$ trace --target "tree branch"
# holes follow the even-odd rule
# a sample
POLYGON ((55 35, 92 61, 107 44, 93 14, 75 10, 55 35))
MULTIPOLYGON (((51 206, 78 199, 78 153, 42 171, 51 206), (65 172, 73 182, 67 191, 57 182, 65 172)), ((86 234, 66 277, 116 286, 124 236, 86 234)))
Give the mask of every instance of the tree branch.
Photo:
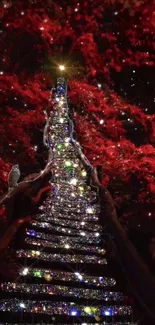
POLYGON ((20 193, 27 190, 28 189, 38 180, 43 179, 51 169, 52 162, 49 163, 48 162, 44 170, 37 174, 37 176, 33 179, 31 179, 31 177, 33 178, 33 174, 29 175, 26 179, 27 180, 21 181, 23 182, 18 183, 17 187, 16 187, 2 196, 0 200, 0 205, 4 204, 5 203, 19 193, 20 193))
POLYGON ((0 252, 9 246, 10 243, 13 237, 18 230, 21 225, 28 222, 32 219, 29 215, 28 217, 19 219, 13 222, 9 227, 1 238, 0 241, 0 252))

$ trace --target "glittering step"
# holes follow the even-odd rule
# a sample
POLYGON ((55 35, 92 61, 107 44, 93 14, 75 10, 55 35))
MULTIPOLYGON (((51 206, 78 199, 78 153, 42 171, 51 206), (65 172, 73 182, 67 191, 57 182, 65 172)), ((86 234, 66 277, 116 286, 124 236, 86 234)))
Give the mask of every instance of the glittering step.
MULTIPOLYGON (((94 223, 99 221, 99 220, 98 216, 94 215, 84 215, 81 213, 77 214, 76 212, 76 214, 72 213, 67 214, 63 213, 57 213, 57 217, 60 219, 66 219, 71 220, 92 222, 94 223)), ((49 212, 46 212, 46 214, 41 214, 36 216, 37 220, 41 220, 44 221, 44 220, 48 222, 54 217, 53 214, 50 214, 49 216, 49 212)))
POLYGON ((76 272, 78 271, 72 272, 68 272, 64 271, 47 269, 41 268, 33 268, 23 267, 20 271, 20 275, 24 277, 26 276, 27 277, 28 276, 27 280, 30 279, 35 278, 44 279, 48 282, 52 282, 57 281, 72 283, 77 283, 78 285, 82 283, 89 286, 94 286, 98 288, 109 287, 113 287, 117 284, 116 283, 115 279, 108 277, 94 276, 82 273, 76 272))
POLYGON ((95 244, 95 245, 99 244, 101 240, 100 236, 97 236, 93 237, 90 235, 84 236, 85 232, 81 232, 84 233, 80 236, 73 237, 69 236, 65 236, 55 235, 47 233, 37 231, 33 229, 26 229, 26 234, 32 237, 36 237, 42 239, 55 242, 62 244, 63 244, 64 240, 66 240, 68 244, 72 244, 71 243, 74 239, 74 243, 91 244, 95 244))
POLYGON ((62 244, 51 242, 44 240, 27 237, 25 239, 26 244, 33 246, 41 247, 47 249, 57 249, 62 251, 63 250, 70 252, 70 251, 74 251, 74 255, 75 253, 76 255, 77 251, 81 251, 90 254, 104 255, 107 252, 102 248, 101 248, 94 246, 85 246, 82 244, 74 243, 74 241, 70 241, 70 245, 67 240, 66 242, 64 236, 64 241, 62 244))
POLYGON ((1 290, 7 292, 23 294, 27 295, 31 294, 32 295, 38 295, 39 292, 40 299, 42 295, 58 296, 63 297, 72 297, 70 298, 76 297, 76 299, 84 299, 93 300, 93 304, 95 300, 97 300, 111 302, 120 302, 124 300, 124 295, 120 292, 115 292, 117 291, 111 292, 107 291, 98 289, 98 290, 94 289, 82 288, 71 287, 59 285, 43 284, 35 284, 21 283, 9 282, 5 282, 0 285, 1 290))
POLYGON ((31 300, 22 300, 14 298, 14 299, 5 299, 0 300, 0 312, 9 312, 7 311, 13 312, 22 313, 20 312, 26 313, 54 315, 61 315, 74 317, 85 316, 93 318, 97 316, 100 317, 114 316, 116 315, 123 316, 132 314, 132 310, 131 306, 108 306, 108 307, 103 305, 95 306, 80 305, 73 302, 54 302, 46 300, 41 301, 31 300))
MULTIPOLYGON (((33 258, 31 258, 26 259, 26 265, 28 268, 35 267, 43 268, 62 271, 70 272, 71 271, 76 272, 82 273, 80 272, 86 273, 90 275, 101 276, 103 275, 103 268, 104 270, 104 276, 107 277, 114 277, 115 275, 115 271, 110 269, 108 264, 99 264, 73 263, 66 263, 54 261, 55 262, 41 260, 33 258)), ((17 257, 17 262, 20 263, 20 267, 25 265, 25 259, 21 257, 20 260, 17 257)), ((6 278, 5 276, 4 281, 8 281, 8 280, 7 276, 6 278)), ((118 292, 120 288, 119 286, 118 286, 117 287, 118 292)), ((34 281, 38 283, 38 280, 34 281)), ((121 291, 123 291, 123 288, 121 288, 121 291)))
MULTIPOLYGON (((63 226, 63 227, 74 228, 80 230, 95 231, 97 232, 102 231, 102 227, 97 223, 92 223, 84 221, 82 221, 78 220, 78 221, 70 219, 71 220, 65 219, 59 219, 55 217, 48 218, 48 223, 46 219, 46 224, 51 224, 63 226)), ((37 220, 32 220, 31 224, 35 224, 33 223, 37 220)), ((40 223, 44 224, 44 222, 40 222, 40 223)), ((38 219, 37 217, 36 219, 38 219)), ((36 221, 38 222, 40 221, 36 221)))
MULTIPOLYGON (((63 216, 67 214, 69 215, 72 214, 79 216, 83 216, 83 218, 87 217, 89 214, 89 221, 91 216, 92 217, 94 216, 92 215, 97 215, 99 214, 99 210, 92 210, 92 213, 88 214, 87 214, 85 209, 84 208, 79 206, 78 208, 75 204, 74 202, 74 206, 72 203, 72 205, 66 202, 66 206, 64 203, 62 205, 60 201, 59 203, 55 204, 53 210, 51 210, 51 215, 56 215, 61 214, 63 216)), ((54 204, 53 201, 52 204, 54 204)))
MULTIPOLYGON (((114 322, 110 323, 112 322, 108 323, 110 322, 101 322, 99 323, 95 323, 97 325, 137 325, 137 323, 129 322, 118 322, 112 323, 114 322)), ((0 323, 0 325, 31 325, 33 324, 19 323, 0 323)), ((78 324, 85 325, 94 325, 94 323, 88 323, 88 322, 86 323, 74 323, 74 325, 80 325, 78 324)), ((47 323, 35 323, 35 325, 47 325, 47 323)), ((68 325, 69 323, 66 324, 62 323, 56 323, 59 325, 68 325)), ((48 325, 53 325, 53 323, 50 324, 49 322, 48 325)), ((33 323, 34 325, 34 322, 33 323)))
POLYGON ((91 264, 97 264, 102 265, 107 264, 107 260, 98 256, 94 255, 74 255, 64 254, 64 252, 60 254, 50 254, 37 250, 25 250, 21 249, 16 252, 18 258, 23 258, 39 260, 50 262, 69 263, 73 263, 82 264, 86 263, 91 264))
POLYGON ((94 237, 98 237, 101 235, 97 232, 94 232, 90 233, 90 231, 82 230, 75 228, 77 229, 66 228, 63 226, 56 225, 52 225, 49 223, 43 222, 39 222, 35 220, 33 220, 32 222, 31 220, 31 225, 35 226, 36 228, 40 228, 45 230, 43 231, 52 231, 61 233, 72 236, 76 235, 77 236, 85 236, 94 237))

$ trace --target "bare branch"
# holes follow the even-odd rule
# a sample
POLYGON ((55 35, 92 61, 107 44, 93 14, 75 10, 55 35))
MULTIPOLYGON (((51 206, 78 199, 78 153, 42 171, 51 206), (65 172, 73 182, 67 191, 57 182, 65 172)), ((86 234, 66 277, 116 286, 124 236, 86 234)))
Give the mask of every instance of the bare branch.
POLYGON ((48 162, 50 163, 47 163, 44 169, 38 174, 37 175, 33 180, 33 174, 31 174, 28 176, 28 180, 25 180, 19 183, 18 184, 15 188, 3 195, 1 199, 0 200, 0 205, 4 204, 6 202, 12 198, 19 193, 24 191, 30 187, 33 183, 40 179, 44 178, 47 173, 51 170, 52 162, 48 162), (30 177, 32 176, 32 178, 30 177))

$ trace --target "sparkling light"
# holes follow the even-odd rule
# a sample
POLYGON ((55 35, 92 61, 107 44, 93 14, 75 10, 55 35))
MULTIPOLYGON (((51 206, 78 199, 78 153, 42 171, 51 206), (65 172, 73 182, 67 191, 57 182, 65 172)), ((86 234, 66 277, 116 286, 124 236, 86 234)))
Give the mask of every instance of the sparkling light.
MULTIPOLYGON (((91 306, 87 306, 79 305, 73 302, 55 302, 48 300, 36 300, 25 300, 25 301, 21 303, 22 302, 18 299, 14 298, 15 299, 4 299, 0 300, 0 309, 4 312, 8 311, 21 313, 21 308, 25 308, 27 312, 31 313, 35 313, 51 315, 55 314, 56 315, 68 315, 73 316, 75 315, 71 315, 71 311, 75 310, 76 311, 77 310, 79 315, 84 316, 88 315, 91 317, 102 315, 104 314, 107 309, 107 306, 101 305, 96 306, 98 307, 91 306), (75 308, 77 309, 72 309, 75 308)), ((122 306, 110 306, 109 309, 111 310, 111 314, 117 313, 117 315, 123 316, 132 314, 132 310, 131 306, 124 306, 120 305, 122 306)))
POLYGON ((93 208, 92 207, 88 207, 86 210, 87 213, 89 214, 93 214, 94 212, 93 208))
POLYGON ((71 248, 70 247, 70 245, 66 244, 65 247, 67 249, 71 248))
POLYGON ((22 275, 26 276, 28 274, 29 270, 28 268, 24 268, 21 273, 22 275))
POLYGON ((84 169, 81 173, 81 174, 84 178, 87 174, 85 170, 84 169))
POLYGON ((70 184, 76 186, 77 184, 77 179, 76 178, 72 178, 70 181, 70 184))
POLYGON ((82 280, 83 278, 81 274, 79 273, 75 273, 75 274, 79 280, 82 280))
POLYGON ((63 123, 64 121, 63 117, 62 119, 61 117, 59 120, 60 123, 63 123))
POLYGON ((71 310, 71 315, 74 316, 78 315, 77 314, 77 311, 73 310, 72 312, 71 310))
POLYGON ((59 65, 59 69, 60 71, 64 71, 65 70, 65 66, 63 65, 59 65))

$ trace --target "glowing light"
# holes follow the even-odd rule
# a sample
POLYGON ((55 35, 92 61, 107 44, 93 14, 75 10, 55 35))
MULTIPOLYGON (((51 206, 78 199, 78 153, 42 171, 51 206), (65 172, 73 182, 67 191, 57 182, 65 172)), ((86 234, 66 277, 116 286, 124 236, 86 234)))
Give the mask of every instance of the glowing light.
POLYGON ((50 281, 52 278, 50 274, 45 274, 44 278, 48 281, 50 281))
POLYGON ((65 141, 65 146, 68 147, 69 146, 70 138, 66 138, 65 141))
POLYGON ((59 65, 59 69, 60 71, 64 71, 65 70, 65 66, 63 65, 59 65))
POLYGON ((34 276, 37 277, 41 278, 42 277, 42 273, 38 270, 35 270, 34 272, 34 276))
POLYGON ((20 305, 19 303, 20 308, 25 308, 25 304, 21 302, 20 305))
POLYGON ((70 181, 70 184, 76 186, 77 184, 77 179, 76 178, 72 178, 70 181))
POLYGON ((86 210, 87 213, 89 214, 93 214, 94 212, 93 208, 92 207, 88 207, 86 210))
POLYGON ((65 142, 68 143, 70 140, 69 136, 68 138, 65 138, 65 142))
POLYGON ((26 276, 28 274, 29 270, 28 268, 24 268, 21 273, 22 275, 26 276))
POLYGON ((71 167, 72 165, 71 161, 66 161, 65 164, 66 167, 71 167))
POLYGON ((103 118, 102 121, 101 119, 99 123, 101 124, 105 123, 104 122, 103 118))
POLYGON ((81 174, 84 178, 87 174, 85 170, 84 169, 81 173, 81 174))
POLYGON ((110 311, 105 311, 104 314, 106 316, 110 316, 110 311))
POLYGON ((89 307, 84 307, 84 312, 87 314, 91 314, 91 308, 89 307))
POLYGON ((77 315, 77 311, 76 310, 72 310, 71 312, 71 316, 76 316, 77 315))
POLYGON ((75 274, 79 280, 82 280, 83 278, 81 274, 77 272, 75 274))
POLYGON ((69 249, 70 247, 69 243, 68 245, 67 243, 65 246, 66 249, 69 249))

